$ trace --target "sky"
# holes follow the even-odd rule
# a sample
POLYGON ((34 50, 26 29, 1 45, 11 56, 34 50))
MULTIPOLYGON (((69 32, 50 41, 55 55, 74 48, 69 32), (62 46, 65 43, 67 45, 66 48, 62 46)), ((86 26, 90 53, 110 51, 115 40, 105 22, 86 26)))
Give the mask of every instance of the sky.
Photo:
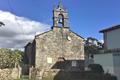
MULTIPOLYGON (((2 21, 6 24, 4 27, 0 28, 0 47, 15 48, 17 47, 18 48, 24 47, 27 42, 32 41, 35 35, 49 30, 52 25, 52 18, 53 16, 52 11, 54 7, 58 5, 59 0, 0 0, 0 21, 2 21)), ((120 9, 119 11, 120 5, 120 0, 62 0, 62 3, 64 7, 68 10, 68 14, 69 20, 68 19, 70 29, 79 35, 85 38, 89 37, 93 37, 98 39, 99 40, 103 40, 103 36, 99 31, 105 28, 120 24, 120 9)))

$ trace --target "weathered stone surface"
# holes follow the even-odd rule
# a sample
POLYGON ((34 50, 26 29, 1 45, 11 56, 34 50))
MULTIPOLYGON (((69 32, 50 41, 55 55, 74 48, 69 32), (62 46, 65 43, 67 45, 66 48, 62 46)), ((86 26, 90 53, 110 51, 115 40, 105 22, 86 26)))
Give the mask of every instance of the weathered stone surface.
POLYGON ((0 80, 10 80, 19 79, 21 74, 21 70, 17 68, 12 68, 14 69, 0 69, 0 80))
MULTIPOLYGON (((84 60, 84 43, 83 38, 82 38, 71 31, 69 30, 64 31, 64 28, 57 28, 57 30, 55 31, 51 30, 47 32, 36 36, 35 41, 34 39, 34 43, 30 43, 32 44, 30 45, 28 50, 30 51, 28 52, 33 52, 30 50, 34 50, 35 52, 36 53, 27 54, 30 56, 33 54, 36 56, 34 56, 35 58, 35 66, 34 64, 36 71, 37 72, 32 72, 32 69, 30 72, 31 77, 32 75, 36 75, 36 78, 40 78, 38 80, 44 76, 49 76, 47 75, 50 70, 54 69, 53 66, 55 66, 57 62, 58 62, 60 57, 62 57, 67 61, 69 61, 69 62, 70 63, 65 65, 67 66, 63 69, 69 70, 73 69, 72 66, 72 62, 70 62, 70 61, 79 60, 84 60), (32 47, 33 46, 35 47, 32 47)), ((76 68, 78 68, 80 64, 81 63, 77 62, 76 68)), ((33 56, 28 58, 30 59, 29 62, 31 61, 33 56)))
POLYGON ((52 30, 44 34, 37 36, 36 40, 35 38, 36 44, 36 67, 41 67, 45 68, 46 67, 47 69, 51 67, 48 66, 51 65, 55 63, 56 63, 56 62, 60 56, 64 57, 67 60, 77 60, 84 59, 84 48, 83 39, 72 32, 71 31, 66 33, 62 33, 62 29, 60 28, 57 29, 59 30, 55 32, 53 31, 52 30), (47 58, 50 58, 48 57, 52 58, 52 64, 48 64, 47 62, 47 58), (69 36, 70 40, 68 38, 69 36))
MULTIPOLYGON (((68 15, 67 11, 58 5, 58 7, 57 8, 53 10, 53 26, 51 30, 47 32, 37 35, 33 41, 34 42, 29 43, 25 48, 26 58, 28 59, 27 64, 29 64, 31 68, 32 65, 33 67, 34 65, 35 69, 36 80, 42 79, 44 77, 49 76, 53 74, 56 74, 60 71, 56 72, 56 70, 60 69, 61 70, 70 71, 83 69, 83 61, 81 63, 81 60, 84 60, 85 57, 84 52, 84 39, 80 36, 73 32, 69 29, 67 21, 68 19, 68 15), (51 70, 55 70, 56 73, 52 72, 51 71, 51 70)), ((29 71, 32 72, 32 70, 29 71)), ((32 75, 32 73, 29 74, 32 75)))

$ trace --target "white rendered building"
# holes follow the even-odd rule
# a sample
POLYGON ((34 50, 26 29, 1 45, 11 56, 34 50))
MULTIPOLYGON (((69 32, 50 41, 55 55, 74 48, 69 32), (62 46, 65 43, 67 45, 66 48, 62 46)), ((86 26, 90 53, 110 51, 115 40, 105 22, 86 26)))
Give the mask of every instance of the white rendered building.
POLYGON ((99 32, 103 33, 104 39, 104 53, 102 54, 98 54, 94 55, 94 62, 98 64, 101 64, 103 67, 105 72, 111 73, 112 74, 116 76, 117 76, 118 80, 120 80, 120 25, 116 25, 118 26, 113 26, 113 27, 102 30, 99 32))

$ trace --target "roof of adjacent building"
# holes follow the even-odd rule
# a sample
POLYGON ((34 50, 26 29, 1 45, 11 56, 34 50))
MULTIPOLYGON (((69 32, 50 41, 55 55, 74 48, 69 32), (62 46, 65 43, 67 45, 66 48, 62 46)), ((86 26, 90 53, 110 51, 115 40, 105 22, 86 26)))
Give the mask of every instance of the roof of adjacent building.
POLYGON ((120 25, 118 25, 108 28, 101 30, 100 33, 102 33, 112 31, 120 28, 120 25))

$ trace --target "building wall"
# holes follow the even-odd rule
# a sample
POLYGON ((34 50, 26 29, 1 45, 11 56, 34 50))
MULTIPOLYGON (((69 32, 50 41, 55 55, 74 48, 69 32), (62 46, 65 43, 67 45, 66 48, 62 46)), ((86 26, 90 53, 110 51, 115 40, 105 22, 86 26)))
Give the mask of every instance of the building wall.
POLYGON ((115 29, 117 30, 113 30, 106 33, 106 40, 108 41, 105 41, 108 49, 113 49, 120 48, 120 34, 119 36, 120 32, 120 29, 115 29))
POLYGON ((96 54, 94 57, 94 62, 98 64, 101 64, 106 74, 106 72, 108 72, 116 76, 117 76, 118 80, 120 80, 120 52, 115 52, 117 53, 110 53, 100 54, 96 54))
POLYGON ((29 43, 25 46, 25 50, 24 59, 23 59, 25 64, 29 64, 27 65, 31 66, 29 65, 34 66, 35 64, 35 47, 36 49, 35 45, 35 41, 33 41, 29 43))
POLYGON ((117 52, 113 54, 114 58, 113 56, 114 67, 114 70, 115 74, 118 78, 118 80, 120 80, 120 52, 117 52))
POLYGON ((69 30, 63 30, 63 28, 57 28, 55 31, 53 30, 50 31, 36 37, 35 42, 36 40, 36 60, 35 64, 36 64, 35 66, 40 68, 43 69, 48 69, 52 67, 58 60, 58 58, 62 56, 67 60, 81 60, 79 59, 83 60, 84 58, 84 47, 83 38, 82 38, 79 36, 78 36, 72 32, 69 32, 69 30))
POLYGON ((28 43, 25 47, 25 51, 24 58, 24 62, 25 64, 29 64, 30 62, 31 55, 32 43, 28 43))
POLYGON ((110 53, 106 53, 108 54, 95 54, 94 57, 94 61, 97 65, 98 64, 102 65, 103 69, 104 69, 105 73, 108 72, 112 74, 114 74, 114 68, 113 59, 113 55, 110 53))

